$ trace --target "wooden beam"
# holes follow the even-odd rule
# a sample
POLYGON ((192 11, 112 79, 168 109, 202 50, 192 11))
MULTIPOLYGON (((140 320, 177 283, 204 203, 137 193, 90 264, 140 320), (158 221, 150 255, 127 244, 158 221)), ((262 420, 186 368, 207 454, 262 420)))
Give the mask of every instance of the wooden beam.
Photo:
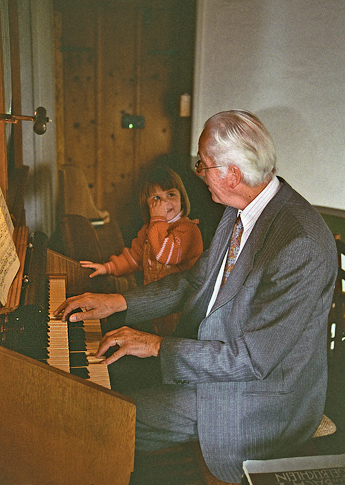
MULTIPOLYGON (((18 19, 18 9, 17 0, 12 0, 8 2, 9 14, 9 25, 11 53, 11 71, 12 93, 12 104, 13 114, 18 115, 22 115, 21 92, 20 67, 19 36, 18 19)), ((14 168, 20 168, 23 164, 22 126, 22 122, 13 124, 13 135, 14 157, 14 168)))
MULTIPOLYGON (((0 122, 0 186, 6 201, 7 199, 7 190, 8 186, 7 175, 7 155, 6 132, 6 122, 0 122)), ((0 113, 4 113, 5 108, 4 97, 4 79, 3 56, 2 35, 1 12, 0 13, 0 70, 1 74, 0 79, 0 113)))

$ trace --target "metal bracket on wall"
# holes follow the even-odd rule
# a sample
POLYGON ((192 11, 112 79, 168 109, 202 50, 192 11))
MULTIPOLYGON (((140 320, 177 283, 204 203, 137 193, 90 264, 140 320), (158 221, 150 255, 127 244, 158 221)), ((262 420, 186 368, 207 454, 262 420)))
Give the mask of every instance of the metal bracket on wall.
POLYGON ((121 124, 122 128, 131 129, 143 129, 145 126, 145 117, 143 116, 131 115, 127 114, 123 114, 122 116, 122 120, 121 124))

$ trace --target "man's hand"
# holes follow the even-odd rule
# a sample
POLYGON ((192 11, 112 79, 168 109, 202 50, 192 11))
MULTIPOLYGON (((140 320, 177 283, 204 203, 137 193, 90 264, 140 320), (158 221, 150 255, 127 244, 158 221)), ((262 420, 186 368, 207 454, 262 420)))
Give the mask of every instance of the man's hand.
POLYGON ((65 321, 70 313, 76 309, 81 308, 86 311, 75 313, 70 316, 70 321, 75 322, 83 320, 105 318, 114 313, 126 310, 127 308, 127 304, 125 298, 120 294, 103 294, 85 293, 78 296, 70 297, 53 312, 55 316, 62 313, 62 320, 65 321))
POLYGON ((96 357, 100 357, 111 347, 117 346, 118 350, 113 354, 101 363, 110 364, 116 361, 125 355, 131 355, 143 358, 154 356, 158 356, 163 337, 156 335, 136 330, 125 326, 106 333, 100 342, 98 350, 95 354, 96 357))

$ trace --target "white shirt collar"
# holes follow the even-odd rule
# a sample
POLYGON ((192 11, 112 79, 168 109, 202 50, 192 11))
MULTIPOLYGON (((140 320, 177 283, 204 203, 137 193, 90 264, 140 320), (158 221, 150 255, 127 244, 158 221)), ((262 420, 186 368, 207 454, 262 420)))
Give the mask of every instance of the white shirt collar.
POLYGON ((275 196, 279 189, 281 184, 279 180, 275 175, 269 183, 249 205, 242 211, 238 211, 238 213, 241 217, 242 223, 244 227, 244 231, 250 230, 252 228, 264 209, 273 197, 275 196))

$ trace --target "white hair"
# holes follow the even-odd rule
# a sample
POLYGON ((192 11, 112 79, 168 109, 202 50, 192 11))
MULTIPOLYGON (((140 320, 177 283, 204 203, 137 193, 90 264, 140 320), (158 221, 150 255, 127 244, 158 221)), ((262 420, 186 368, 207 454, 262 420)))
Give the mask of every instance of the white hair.
POLYGON ((207 120, 204 127, 208 129, 210 134, 215 141, 208 146, 208 152, 214 160, 215 164, 221 166, 220 171, 225 177, 228 166, 235 165, 240 169, 244 183, 252 187, 268 181, 271 176, 276 173, 276 155, 273 141, 268 131, 263 124, 256 116, 249 112, 244 110, 232 110, 218 113, 207 120))

